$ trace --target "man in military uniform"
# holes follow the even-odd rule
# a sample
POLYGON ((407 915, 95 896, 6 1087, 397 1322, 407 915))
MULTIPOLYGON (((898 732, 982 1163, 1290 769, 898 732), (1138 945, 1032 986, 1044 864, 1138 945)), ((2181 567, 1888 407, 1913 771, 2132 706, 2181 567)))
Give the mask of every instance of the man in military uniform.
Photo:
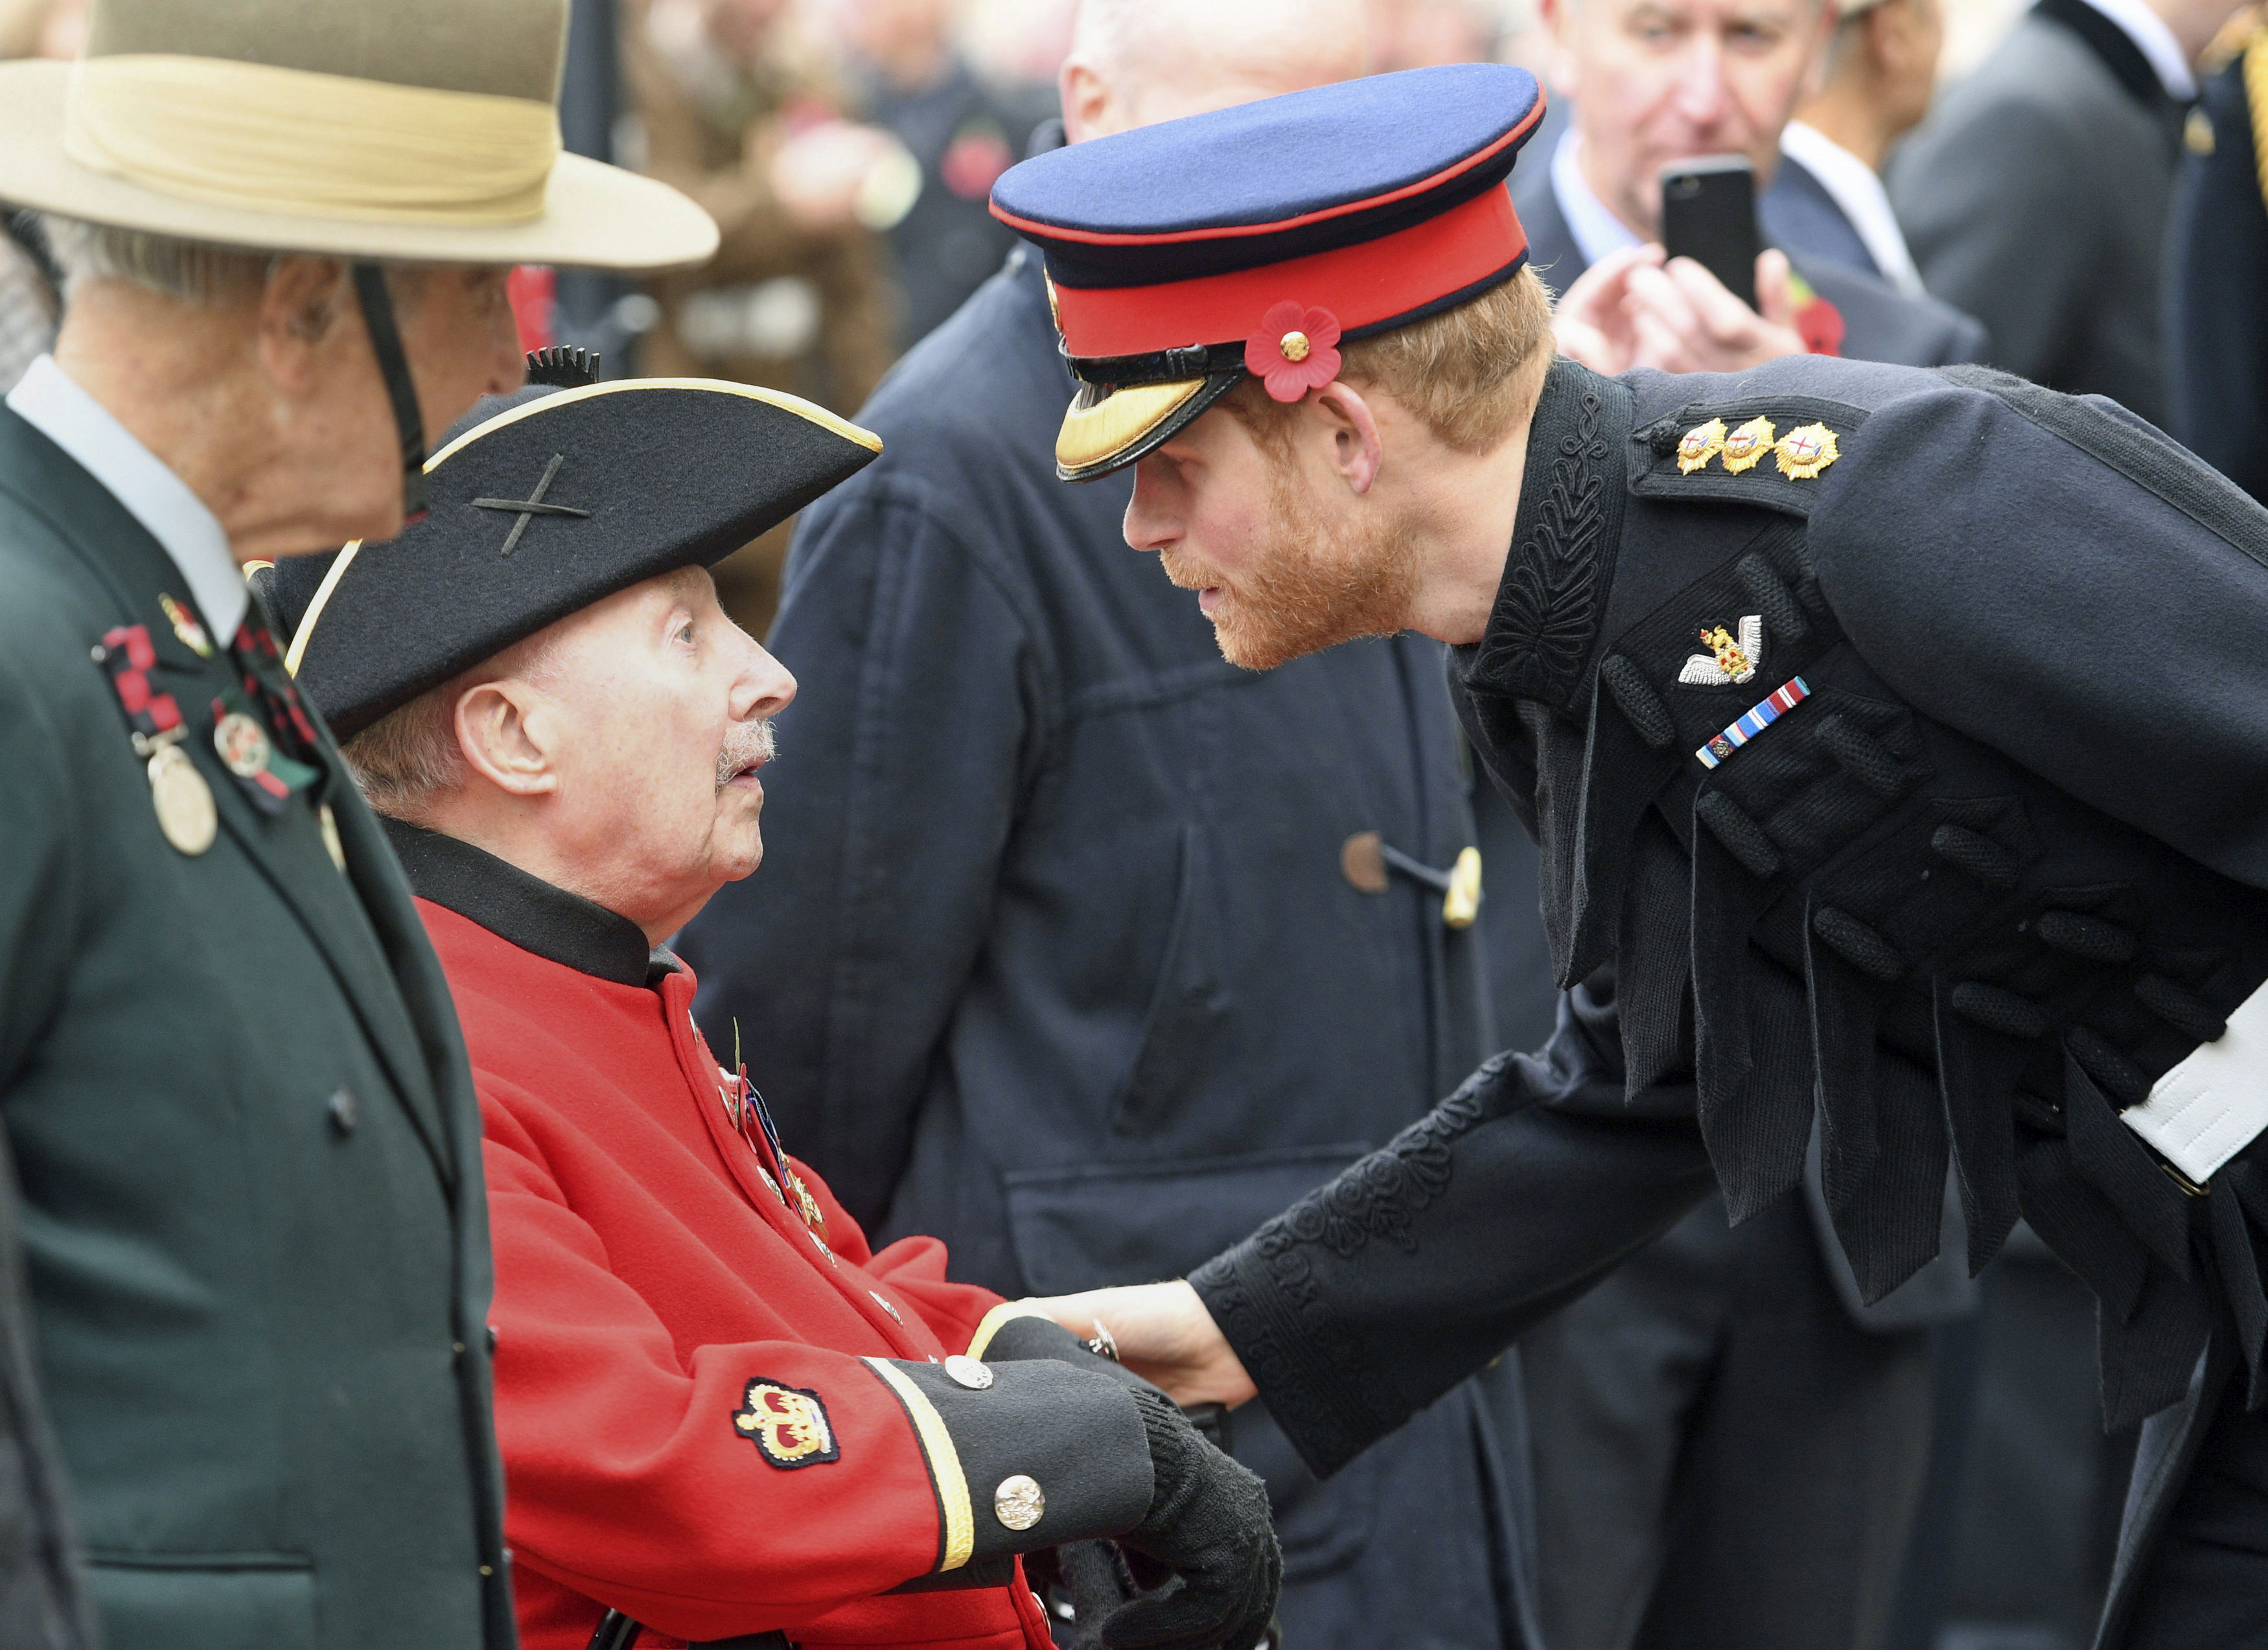
POLYGON ((1199 595, 1228 658, 1262 668, 1354 635, 1413 627, 1452 643, 1452 684, 1474 745, 1540 841, 1545 920, 1565 999, 1546 1050, 1492 1059, 1425 1122, 1182 1281, 1062 1300, 1052 1309, 1111 1327, 1129 1358, 1185 1400, 1261 1396, 1319 1471, 1341 1465, 1675 1219, 1714 1182, 1742 1221, 1799 1183, 1816 1119, 1824 1197, 1862 1296, 1877 1300, 1937 1255, 1948 1164, 1958 1168, 1972 1270, 2023 1216, 2098 1293, 2108 1419, 2146 1422, 2103 1641, 2151 1648, 2258 1644, 2268 1632, 2268 1429, 2258 1230, 2268 1222, 2268 1086, 2261 1050, 2268 975, 2268 748, 2257 652, 2268 620, 2268 513, 2136 418, 1990 372, 1796 357, 1732 376, 1602 375, 1552 357, 1545 306, 1501 181, 1539 112, 1533 82, 1515 70, 1475 67, 1381 78, 1135 132, 1026 162, 995 188, 996 210, 1044 248, 1079 390, 1057 451, 1067 480, 1138 465, 1126 535, 1199 595))
MULTIPOLYGON (((876 1254, 823 1183, 790 1156, 743 1067, 723 1069, 691 1019, 694 977, 661 944, 724 884, 755 869, 772 717, 794 696, 794 679, 721 612, 707 566, 871 461, 880 440, 796 398, 723 382, 674 379, 530 388, 475 409, 429 467, 435 512, 390 544, 301 559, 269 575, 303 689, 347 738, 344 755, 401 858, 462 1016, 481 1102, 497 1257, 497 1405, 524 1642, 533 1650, 619 1645, 625 1621, 702 1642, 1051 1650, 1049 1629, 1016 1556, 1112 1536, 1183 1579, 1171 1593, 1122 1605, 1100 1624, 1107 1643, 1252 1650, 1275 1596, 1276 1551, 1261 1483, 1209 1446, 1166 1397, 1048 1322, 946 1278, 943 1245, 913 1237, 876 1254)), ((556 384, 578 363, 539 361, 556 384)))
POLYGON ((706 256, 715 231, 702 211, 664 186, 559 155, 554 99, 567 19, 564 2, 416 0, 378 11, 278 0, 99 0, 82 62, 0 66, 0 200, 41 210, 71 292, 64 329, 0 412, 0 1109, 24 1191, 24 1241, 40 1374, 77 1500, 103 1639, 114 1650, 211 1650, 244 1646, 508 1647, 514 1642, 483 1331, 490 1266, 473 1094, 446 987, 391 855, 248 602, 239 564, 395 533, 419 499, 425 434, 522 372, 503 279, 514 261, 666 264, 706 256))

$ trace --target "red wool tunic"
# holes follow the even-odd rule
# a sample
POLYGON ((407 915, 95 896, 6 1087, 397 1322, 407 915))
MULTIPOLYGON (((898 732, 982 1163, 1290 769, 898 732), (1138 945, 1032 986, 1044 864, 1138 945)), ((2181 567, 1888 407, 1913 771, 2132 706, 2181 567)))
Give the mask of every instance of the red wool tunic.
POLYGON ((863 1358, 931 1360, 963 1350, 998 1296, 945 1280, 945 1249, 935 1239, 907 1239, 873 1256, 858 1227, 809 1170, 800 1171, 824 1216, 825 1244, 765 1180, 763 1148, 737 1129, 726 1102, 734 1092, 691 1020, 692 976, 679 970, 650 987, 622 984, 526 950, 423 897, 416 902, 450 979, 481 1096, 495 1263, 496 1400, 521 1632, 527 1650, 584 1650, 605 1609, 619 1609, 647 1625, 641 1650, 784 1629, 798 1646, 952 1646, 954 1650, 1049 1650, 1046 1624, 1018 1571, 1009 1585, 880 1596, 938 1568, 944 1550, 939 1496, 909 1411, 863 1358), (782 1433, 762 1447, 748 1430, 751 1381, 817 1396, 825 1430, 782 1433))

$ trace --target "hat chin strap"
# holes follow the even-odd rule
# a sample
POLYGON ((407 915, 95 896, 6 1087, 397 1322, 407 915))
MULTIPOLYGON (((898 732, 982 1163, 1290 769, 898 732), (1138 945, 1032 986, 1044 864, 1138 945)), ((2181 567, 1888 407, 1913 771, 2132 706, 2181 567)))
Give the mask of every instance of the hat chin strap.
POLYGON ((352 279, 397 424, 403 465, 403 506, 406 524, 423 518, 429 507, 428 479, 424 468, 426 446, 421 411, 381 266, 366 261, 351 265, 352 279))

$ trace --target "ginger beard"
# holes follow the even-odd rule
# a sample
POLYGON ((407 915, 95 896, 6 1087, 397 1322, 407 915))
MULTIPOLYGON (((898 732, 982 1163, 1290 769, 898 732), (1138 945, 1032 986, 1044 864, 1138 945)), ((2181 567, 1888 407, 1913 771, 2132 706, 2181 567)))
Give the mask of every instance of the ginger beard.
POLYGON ((1219 591, 1210 614, 1221 652, 1229 662, 1254 671, 1271 670, 1294 659, 1356 637, 1394 635, 1405 629, 1417 583, 1418 556, 1413 536, 1400 518, 1378 512, 1335 521, 1326 518, 1290 453, 1268 451, 1270 532, 1233 577, 1189 549, 1185 541, 1162 550, 1161 562, 1168 578, 1180 588, 1219 591))

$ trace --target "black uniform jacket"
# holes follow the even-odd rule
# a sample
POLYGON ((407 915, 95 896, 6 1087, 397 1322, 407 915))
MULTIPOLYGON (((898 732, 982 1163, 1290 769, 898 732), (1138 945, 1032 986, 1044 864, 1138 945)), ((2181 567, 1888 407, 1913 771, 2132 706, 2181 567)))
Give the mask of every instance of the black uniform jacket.
MULTIPOLYGON (((784 1131, 868 1229, 945 1239, 955 1277, 1015 1297, 1180 1274, 1425 1113, 1486 1051, 1475 932, 1444 926, 1442 894, 1400 874, 1367 894, 1342 874, 1344 841, 1364 832, 1437 869, 1472 841, 1458 738, 1438 645, 1418 638, 1358 642, 1263 675, 1226 664, 1197 604, 1122 540, 1131 477, 1066 488, 1052 474, 1053 431, 1069 390, 1035 254, 1025 252, 905 361, 860 416, 885 438, 882 458, 804 515, 771 646, 799 678, 767 780, 765 865, 716 897, 679 942, 703 983, 695 1011, 720 1055, 738 1043, 784 1131)), ((1469 1389, 1322 1492, 1262 1414, 1238 1416, 1236 1453, 1271 1482, 1294 1596, 1321 1573, 1364 1584, 1334 1609, 1350 1642, 1370 1642, 1415 1610, 1443 1643, 1493 1634, 1487 1479, 1499 1470, 1469 1389)))
POLYGON ((1540 1054, 1495 1058, 1421 1124, 1201 1270, 1193 1279, 1290 1434, 1320 1470, 1340 1463, 1675 1219, 1715 1178, 1738 1221, 1798 1182, 1817 1103, 1829 1207, 1864 1292, 1878 1299, 1936 1252, 1948 1156, 1959 1164, 1973 1267, 1992 1256, 2021 1212, 2101 1296, 2106 1405, 2122 1423, 2183 1400, 2213 1327, 2256 1373, 2268 1317, 2252 1247, 2268 1213, 2259 1144, 2191 1192, 2117 1118, 2268 976, 2268 514, 2137 418, 1974 368, 1930 372, 1809 357, 1732 377, 1600 376, 1559 363, 1538 406, 1511 556, 1484 638, 1454 652, 1451 672, 1474 743, 1541 842, 1544 918, 1566 997, 1557 1035, 1540 1054), (1824 444, 1784 445, 1734 474, 1719 458, 1681 470, 1681 437, 1763 416, 1783 444, 1811 424, 1832 432, 1839 455, 1807 478, 1824 444), (1761 622, 1756 674, 1747 683, 1690 681, 1702 629, 1761 622), (1792 679, 1809 695, 1709 768, 1712 737, 1792 679))
MULTIPOLYGON (((1979 360, 1985 348, 1984 330, 1975 320, 1933 299, 1905 296, 1852 259, 1869 257, 1834 199, 1797 163, 1783 156, 1778 174, 1759 204, 1760 224, 1844 317, 1846 328, 1841 352, 1844 357, 1936 367, 1979 360)), ((1958 1318, 1975 1309, 1976 1285, 1950 1265, 1928 1267, 1893 1298, 1864 1308, 1850 1287, 1813 1184, 1806 1193, 1828 1266, 1857 1322, 1877 1330, 1958 1318)), ((1587 269, 1546 167, 1528 176, 1518 207, 1531 234, 1530 256, 1562 290, 1587 269)), ((1500 1028, 1511 1031, 1522 1009, 1535 1013, 1537 996, 1511 997, 1528 982, 1509 978, 1502 941, 1507 912, 1501 900, 1484 915, 1499 947, 1490 958, 1500 1028)), ((1476 824, 1492 862, 1510 860, 1504 845, 1521 834, 1501 799, 1484 793, 1475 799, 1476 824)), ((1517 955, 1530 965, 1537 947, 1530 941, 1517 955)), ((1503 1047, 1533 1046, 1510 1036, 1503 1047)))
POLYGON ((108 490, 16 414, 0 409, 0 1116, 22 1180, 24 1239, 40 1376, 70 1476, 108 1650, 506 1650, 514 1643, 483 1330, 490 1282, 477 1109, 447 988, 387 843, 320 737, 343 873, 303 795, 272 816, 256 809, 215 753, 212 702, 232 690, 225 637, 201 658, 170 624, 161 593, 195 612, 173 562, 108 490), (163 836, 122 703, 91 652, 112 629, 139 624, 156 650, 150 686, 175 698, 191 733, 180 745, 213 793, 219 829, 202 853, 181 853, 163 836))

